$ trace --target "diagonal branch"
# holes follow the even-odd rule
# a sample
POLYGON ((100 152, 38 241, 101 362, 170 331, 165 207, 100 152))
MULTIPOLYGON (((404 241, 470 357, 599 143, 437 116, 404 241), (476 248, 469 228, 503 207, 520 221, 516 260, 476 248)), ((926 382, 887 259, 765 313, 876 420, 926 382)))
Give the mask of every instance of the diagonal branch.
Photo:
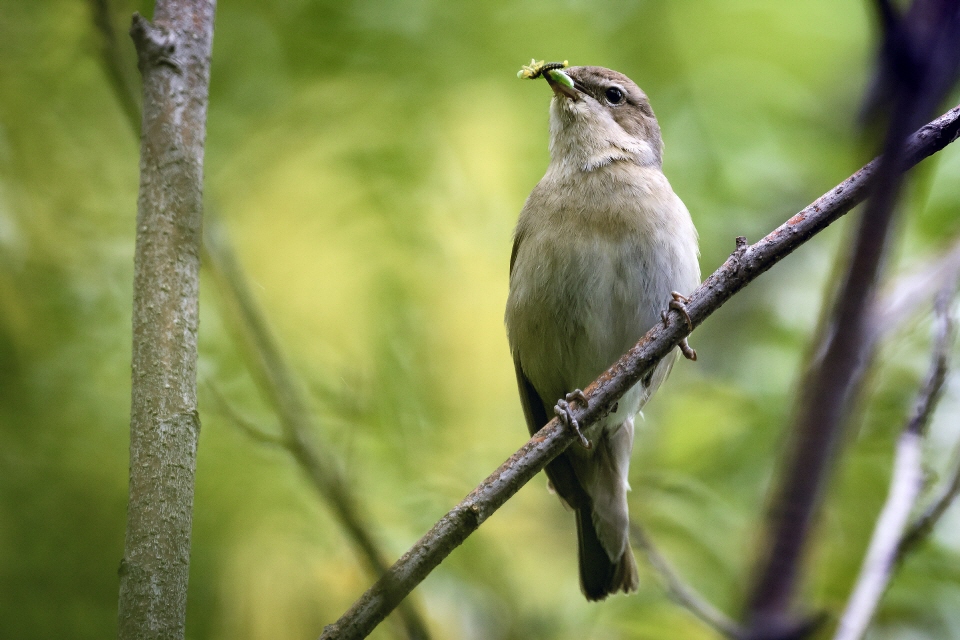
POLYGON ((642 527, 635 523, 631 523, 631 542, 644 552, 648 561, 656 572, 669 596, 679 605, 687 610, 704 623, 726 637, 735 640, 742 637, 743 631, 739 624, 714 606, 683 580, 666 558, 663 556, 642 527))
MULTIPOLYGON (((383 553, 368 527, 357 499, 346 478, 340 473, 338 463, 316 440, 317 427, 305 396, 268 328, 266 320, 256 303, 216 216, 209 216, 204 232, 204 262, 215 280, 226 314, 234 323, 236 332, 247 353, 251 369, 258 383, 273 404, 283 427, 282 443, 315 486, 372 573, 377 576, 385 575, 388 567, 383 553)), ((429 638, 429 631, 412 604, 405 603, 398 611, 407 635, 412 640, 429 638)))
POLYGON ((960 446, 956 446, 952 458, 953 469, 950 477, 937 497, 930 505, 915 521, 911 523, 900 542, 897 551, 897 562, 901 562, 919 543, 927 537, 942 516, 960 494, 960 446))
MULTIPOLYGON (((755 244, 748 246, 745 238, 737 238, 737 251, 691 295, 687 308, 691 326, 674 314, 668 323, 655 326, 627 353, 585 390, 589 406, 573 411, 574 417, 584 429, 608 413, 613 404, 710 315, 740 290, 863 200, 875 182, 878 160, 874 160, 755 244)), ((573 442, 576 436, 553 419, 441 520, 394 564, 386 576, 375 584, 336 622, 325 629, 321 638, 344 640, 364 637, 418 584, 451 552, 549 462, 573 442)), ((904 161, 900 168, 904 171, 953 142, 960 134, 960 107, 956 107, 910 136, 905 147, 904 161)))
POLYGON ((877 521, 860 573, 838 627, 834 640, 859 640, 865 633, 895 569, 906 539, 904 533, 907 528, 910 515, 923 486, 922 447, 928 424, 941 396, 948 369, 948 358, 953 341, 954 323, 949 312, 956 286, 956 279, 952 279, 938 296, 936 304, 936 334, 929 371, 924 384, 919 392, 913 413, 898 441, 887 500, 877 521))
POLYGON ((250 439, 261 444, 274 446, 289 450, 289 442, 285 436, 268 432, 255 425, 238 411, 234 409, 212 381, 207 380, 205 385, 208 391, 213 397, 226 417, 232 422, 250 439))

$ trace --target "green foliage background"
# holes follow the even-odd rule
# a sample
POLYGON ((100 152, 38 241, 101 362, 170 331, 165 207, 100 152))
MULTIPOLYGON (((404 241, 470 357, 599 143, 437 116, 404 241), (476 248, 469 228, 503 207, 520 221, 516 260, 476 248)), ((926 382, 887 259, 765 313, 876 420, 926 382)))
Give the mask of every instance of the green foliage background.
MULTIPOLYGON (((532 57, 614 67, 635 79, 650 95, 666 140, 665 171, 700 228, 705 275, 726 259, 738 234, 755 240, 859 166, 870 155, 856 134, 855 113, 869 75, 874 40, 868 2, 815 0, 793 3, 752 0, 450 2, 441 0, 231 0, 218 6, 209 114, 205 193, 221 213, 271 325, 312 398, 323 438, 365 501, 370 520, 392 556, 399 555, 526 439, 502 323, 512 225, 525 197, 547 166, 547 86, 516 80, 515 71, 532 57)), ((104 638, 114 634, 126 505, 132 257, 138 174, 138 142, 104 73, 88 4, 78 0, 3 0, 0 10, 0 633, 7 638, 104 638)), ((631 511, 693 585, 732 616, 741 608, 766 492, 791 407, 797 377, 845 231, 839 223, 739 295, 692 337, 701 361, 679 363, 639 427, 632 473, 631 511)), ((371 582, 324 505, 288 456, 245 437, 208 390, 215 385, 237 411, 268 430, 277 420, 259 393, 224 316, 211 278, 202 284, 200 440, 187 637, 284 640, 317 637, 371 582)), ((640 594, 589 606, 577 591, 574 522, 537 479, 518 494, 414 593, 437 638, 716 638, 714 634, 669 601, 642 560, 640 594)), ((885 492, 893 443, 927 360, 928 323, 920 319, 887 340, 820 526, 804 592, 810 606, 836 614, 842 607, 885 492)), ((960 638, 960 513, 953 508, 929 542, 908 561, 887 595, 872 638, 960 638)), ((921 168, 907 198, 893 269, 908 268, 944 250, 960 232, 960 148, 955 145, 921 168)), ((929 469, 942 475, 960 426, 960 391, 954 378, 930 435, 929 469)), ((132 10, 151 15, 150 4, 115 0, 111 9, 134 75, 133 49, 124 34, 132 10)), ((393 627, 384 624, 373 637, 392 637, 393 627)))

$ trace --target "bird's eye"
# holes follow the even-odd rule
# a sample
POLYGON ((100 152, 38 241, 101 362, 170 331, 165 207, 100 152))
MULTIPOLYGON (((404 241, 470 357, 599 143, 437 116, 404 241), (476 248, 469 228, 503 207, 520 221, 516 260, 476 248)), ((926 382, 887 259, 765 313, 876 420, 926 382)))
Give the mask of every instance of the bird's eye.
POLYGON ((605 96, 608 101, 612 104, 619 104, 623 100, 624 96, 622 90, 616 87, 609 87, 605 92, 605 96))

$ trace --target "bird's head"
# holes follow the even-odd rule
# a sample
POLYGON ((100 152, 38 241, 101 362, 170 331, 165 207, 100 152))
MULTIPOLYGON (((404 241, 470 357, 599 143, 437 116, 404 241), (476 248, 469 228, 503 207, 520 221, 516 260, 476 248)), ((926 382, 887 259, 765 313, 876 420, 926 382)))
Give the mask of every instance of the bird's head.
POLYGON ((550 110, 550 150, 552 162, 578 167, 582 171, 591 171, 617 161, 633 162, 645 166, 662 166, 662 140, 659 126, 645 93, 631 80, 621 73, 606 68, 593 66, 579 66, 561 70, 553 69, 543 73, 554 92, 550 110))

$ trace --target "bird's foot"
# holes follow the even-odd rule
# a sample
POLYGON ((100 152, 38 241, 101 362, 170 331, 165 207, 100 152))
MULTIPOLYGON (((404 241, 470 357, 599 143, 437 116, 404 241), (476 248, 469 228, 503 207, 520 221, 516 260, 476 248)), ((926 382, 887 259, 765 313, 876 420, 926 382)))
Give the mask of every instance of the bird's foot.
POLYGON ((575 401, 581 406, 585 408, 588 406, 588 401, 582 390, 577 389, 565 395, 564 399, 559 400, 554 409, 555 414, 565 426, 573 430, 581 446, 586 449, 592 448, 592 443, 586 438, 572 412, 570 405, 571 402, 575 401))
MULTIPOLYGON (((689 330, 692 331, 693 327, 691 319, 685 305, 690 299, 675 291, 671 293, 672 299, 668 305, 668 309, 677 311, 681 314, 685 321, 689 330)), ((690 345, 685 337, 678 345, 684 357, 692 361, 697 361, 697 356, 696 352, 690 345)), ((666 309, 661 314, 661 319, 665 327, 669 322, 669 315, 666 309)))
POLYGON ((689 298, 675 291, 671 292, 672 299, 669 304, 668 308, 679 312, 684 319, 689 330, 692 331, 693 327, 692 321, 685 305, 690 302, 689 298))

